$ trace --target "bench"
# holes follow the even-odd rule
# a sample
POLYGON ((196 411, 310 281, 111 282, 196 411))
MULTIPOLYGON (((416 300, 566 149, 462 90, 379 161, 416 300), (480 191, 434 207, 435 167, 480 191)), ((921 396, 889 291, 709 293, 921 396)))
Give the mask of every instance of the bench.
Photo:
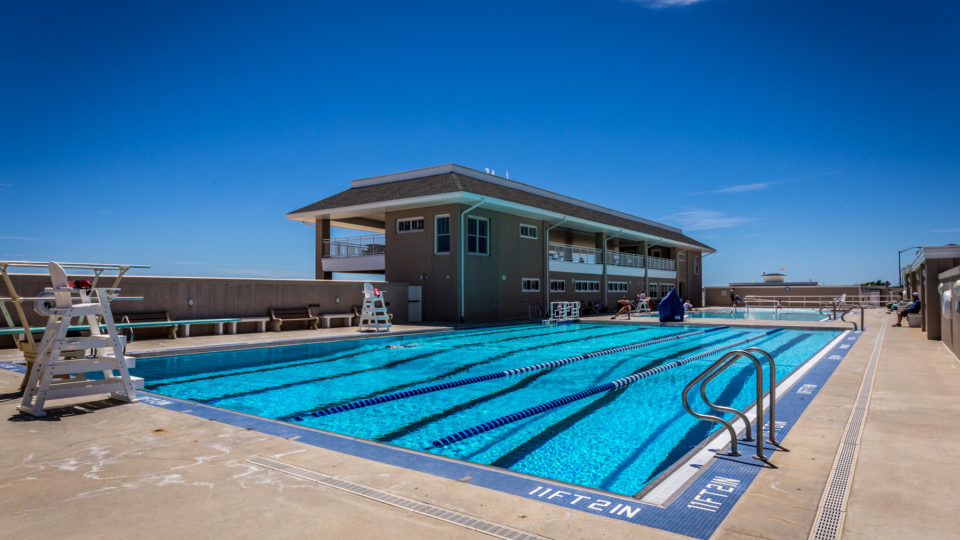
POLYGON ((921 327, 922 323, 921 314, 919 313, 907 313, 905 317, 906 317, 908 323, 908 327, 916 328, 921 327))
MULTIPOLYGON (((130 313, 128 314, 114 314, 114 320, 118 323, 161 323, 150 326, 163 327, 169 327, 167 333, 167 337, 173 340, 177 338, 178 325, 170 319, 169 312, 162 312, 130 313)), ((133 342, 134 338, 133 327, 125 327, 130 332, 129 341, 133 342)))
POLYGON ((243 317, 238 320, 228 323, 228 334, 237 334, 237 325, 241 323, 255 322, 257 325, 258 332, 266 332, 266 328, 267 322, 271 319, 268 317, 243 317))
POLYGON ((314 330, 318 329, 319 318, 312 315, 308 307, 306 308, 272 308, 269 310, 271 331, 281 331, 282 324, 286 321, 306 321, 308 324, 308 328, 314 330))
POLYGON ((355 316, 353 313, 341 313, 337 314, 322 314, 318 316, 322 319, 322 328, 331 328, 331 319, 341 319, 345 321, 344 324, 345 327, 349 327, 353 325, 353 320, 355 316))

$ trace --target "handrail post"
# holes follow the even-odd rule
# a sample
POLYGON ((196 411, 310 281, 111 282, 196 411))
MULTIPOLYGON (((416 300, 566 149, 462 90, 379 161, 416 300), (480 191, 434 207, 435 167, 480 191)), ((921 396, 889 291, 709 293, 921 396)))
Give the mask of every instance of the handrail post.
POLYGON ((859 305, 860 310, 861 320, 860 328, 861 332, 865 332, 865 310, 863 305, 859 305))
POLYGON ((694 386, 708 375, 712 370, 732 357, 739 357, 741 351, 731 351, 715 362, 689 383, 684 389, 681 394, 683 406, 690 414, 699 419, 722 424, 727 430, 730 436, 731 442, 730 456, 740 456, 738 449, 738 440, 736 432, 730 423, 720 417, 711 415, 701 414, 693 411, 689 403, 687 395, 692 388, 694 386))
MULTIPOLYGON (((759 353, 766 357, 770 367, 769 378, 769 393, 770 397, 769 404, 769 418, 768 441, 774 445, 778 444, 775 437, 776 409, 776 367, 774 359, 772 355, 766 351, 757 347, 750 347, 744 350, 750 353, 759 353)), ((762 417, 758 421, 759 429, 762 429, 762 417)), ((763 437, 758 434, 758 439, 763 437)))

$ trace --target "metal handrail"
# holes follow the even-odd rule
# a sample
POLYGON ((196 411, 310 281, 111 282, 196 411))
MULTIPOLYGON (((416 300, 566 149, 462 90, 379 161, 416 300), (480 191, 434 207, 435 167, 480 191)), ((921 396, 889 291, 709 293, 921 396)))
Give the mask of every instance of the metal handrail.
POLYGON ((769 443, 777 444, 774 430, 775 426, 775 387, 776 383, 775 364, 772 355, 761 349, 753 347, 744 350, 737 350, 729 352, 705 369, 685 387, 681 395, 683 404, 688 413, 699 419, 722 424, 730 434, 731 444, 730 455, 739 457, 737 434, 731 423, 718 416, 698 413, 691 408, 688 397, 689 391, 701 381, 700 394, 705 404, 715 410, 736 414, 744 421, 746 428, 746 441, 754 440, 751 435, 751 423, 742 411, 712 403, 707 397, 705 388, 708 383, 740 358, 747 357, 752 361, 757 373, 757 391, 756 408, 757 430, 755 458, 764 461, 762 437, 763 407, 763 368, 754 353, 761 354, 766 357, 770 366, 770 408, 768 436, 769 443))
POLYGON ((845 310, 840 316, 841 321, 849 323, 853 325, 853 330, 856 331, 865 329, 865 320, 864 309, 862 305, 852 306, 845 310), (855 321, 846 321, 845 316, 850 313, 854 309, 860 309, 861 320, 859 327, 855 321))

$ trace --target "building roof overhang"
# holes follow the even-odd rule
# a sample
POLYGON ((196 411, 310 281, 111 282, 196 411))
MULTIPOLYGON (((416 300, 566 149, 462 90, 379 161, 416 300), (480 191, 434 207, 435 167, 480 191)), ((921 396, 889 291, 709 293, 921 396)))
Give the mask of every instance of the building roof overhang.
POLYGON ((906 266, 904 270, 908 273, 917 271, 925 261, 927 259, 956 258, 960 258, 960 245, 956 244, 950 244, 942 246, 924 246, 919 249, 913 262, 906 266))
POLYGON ((602 232, 622 239, 652 242, 656 245, 698 250, 707 254, 716 252, 711 247, 692 241, 688 242, 680 229, 627 214, 457 165, 451 164, 378 177, 355 180, 351 183, 351 191, 397 182, 454 173, 511 190, 521 191, 532 195, 585 209, 597 215, 609 215, 613 219, 629 226, 620 226, 549 209, 464 190, 405 197, 399 196, 383 200, 333 206, 316 203, 287 214, 287 218, 313 225, 318 218, 330 220, 330 225, 371 232, 382 232, 387 213, 431 206, 454 204, 474 205, 480 202, 481 208, 506 212, 533 220, 542 220, 555 225, 562 222, 564 227, 592 233, 602 232), (630 222, 647 231, 632 229, 630 222), (663 231, 663 236, 657 234, 657 230, 663 231))

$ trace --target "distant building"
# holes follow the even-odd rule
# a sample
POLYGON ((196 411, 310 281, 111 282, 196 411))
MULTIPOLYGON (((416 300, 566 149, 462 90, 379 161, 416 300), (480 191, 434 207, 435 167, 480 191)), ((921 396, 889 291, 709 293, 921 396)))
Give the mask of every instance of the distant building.
POLYGON ((676 287, 681 296, 699 299, 702 293, 702 257, 716 250, 684 234, 680 229, 454 164, 429 168, 352 181, 351 188, 289 213, 288 218, 316 226, 316 279, 331 279, 333 272, 384 273, 386 281, 410 283, 410 321, 489 321, 543 316, 551 301, 578 300, 586 307, 613 305, 622 295, 634 296, 642 291, 656 299, 676 287), (331 239, 331 226, 353 229, 366 235, 331 239))
POLYGON ((732 282, 725 286, 712 286, 704 287, 704 305, 709 306, 730 306, 732 296, 739 296, 748 305, 757 307, 774 305, 778 299, 786 307, 819 307, 832 303, 833 299, 843 297, 851 305, 855 303, 878 306, 890 299, 887 287, 879 286, 839 285, 824 285, 818 281, 787 281, 787 274, 776 272, 769 273, 765 272, 761 275, 763 281, 749 282, 732 282))

